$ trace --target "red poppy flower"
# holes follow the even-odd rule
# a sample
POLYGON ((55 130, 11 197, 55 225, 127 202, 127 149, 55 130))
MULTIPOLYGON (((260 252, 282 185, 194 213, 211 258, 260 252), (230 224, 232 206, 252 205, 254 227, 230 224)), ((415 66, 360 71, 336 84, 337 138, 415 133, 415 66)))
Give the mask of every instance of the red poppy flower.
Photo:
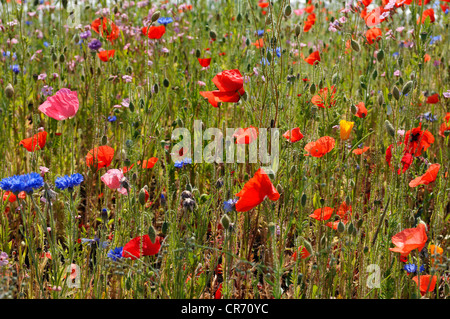
POLYGON ((222 283, 220 283, 216 292, 215 291, 214 299, 221 299, 222 295, 222 283))
POLYGON ((369 44, 373 44, 375 41, 379 41, 381 39, 382 33, 381 29, 375 27, 366 31, 366 38, 369 44))
POLYGON ((385 10, 384 5, 382 6, 375 8, 369 13, 365 15, 364 19, 368 27, 372 27, 377 25, 385 20, 385 18, 381 15, 384 13, 389 10, 385 10))
POLYGON ((445 138, 445 133, 446 131, 450 131, 450 127, 449 123, 450 117, 450 112, 447 112, 447 113, 444 119, 445 121, 446 122, 442 123, 439 129, 439 135, 445 138))
POLYGON ((159 26, 156 26, 144 27, 141 29, 143 34, 147 35, 148 38, 153 39, 160 39, 164 34, 166 30, 165 26, 163 25, 159 26))
POLYGON ((362 2, 365 7, 369 6, 371 4, 372 0, 363 0, 362 2))
MULTIPOLYGON (((430 276, 432 275, 420 275, 420 286, 419 288, 422 296, 426 294, 426 292, 430 292, 434 290, 437 282, 437 277, 436 275, 430 276)), ((419 285, 419 280, 418 276, 416 276, 411 279, 417 284, 415 285, 419 285)))
POLYGON ((431 60, 431 58, 429 54, 425 54, 424 57, 424 61, 425 63, 431 60))
POLYGON ((122 170, 124 174, 132 169, 134 165, 134 163, 129 167, 123 167, 122 170))
POLYGON ((297 127, 287 131, 283 134, 284 139, 285 138, 292 143, 294 143, 302 139, 304 136, 298 127, 297 127))
POLYGON ((36 151, 37 150, 43 149, 46 143, 47 132, 43 131, 36 134, 32 137, 23 140, 18 144, 23 146, 27 151, 32 152, 36 151))
POLYGON ((198 60, 201 66, 203 67, 207 67, 209 66, 211 62, 211 58, 198 58, 198 60))
POLYGON ((139 258, 142 256, 151 256, 156 254, 159 252, 161 245, 161 237, 157 236, 154 243, 150 241, 149 235, 145 235, 134 238, 127 243, 123 248, 122 257, 127 258, 134 260, 139 258))
POLYGON ((261 38, 257 40, 253 43, 250 44, 254 45, 257 48, 262 48, 264 45, 264 40, 261 38))
POLYGON ((311 100, 311 103, 321 108, 325 108, 328 107, 328 108, 335 105, 336 101, 334 98, 336 91, 336 89, 334 85, 329 88, 326 87, 319 90, 318 94, 314 96, 311 100), (330 92, 330 97, 329 94, 329 90, 330 92))
POLYGON ((97 54, 101 61, 106 62, 115 55, 115 50, 104 50, 98 53, 97 54))
MULTIPOLYGON (((305 259, 311 255, 308 251, 304 246, 300 246, 298 249, 298 252, 300 252, 300 255, 301 259, 305 259)), ((294 252, 292 256, 293 260, 296 261, 297 261, 297 252, 294 252)))
POLYGON ((315 24, 315 20, 306 20, 304 23, 303 33, 304 31, 305 33, 309 31, 313 26, 315 24))
MULTIPOLYGON (((16 195, 9 191, 6 191, 3 195, 3 201, 4 201, 8 200, 11 203, 15 202, 17 199, 16 195)), ((23 191, 18 194, 19 199, 25 199, 26 197, 26 193, 27 192, 23 191)))
POLYGON ((320 138, 316 141, 311 142, 305 145, 304 149, 308 152, 305 156, 311 156, 320 158, 329 152, 333 149, 335 145, 335 139, 329 136, 325 136, 320 138))
POLYGON ((209 102, 212 106, 217 107, 219 102, 238 102, 240 98, 245 92, 243 85, 243 78, 241 74, 237 68, 232 70, 226 70, 219 73, 215 76, 212 80, 218 89, 214 91, 203 91, 199 93, 204 97, 207 98, 209 102))
POLYGON ((435 181, 440 168, 440 164, 432 164, 427 170, 424 175, 418 177, 412 180, 409 184, 410 187, 415 187, 419 185, 427 185, 435 181))
POLYGON ((437 93, 432 95, 427 98, 426 103, 431 104, 435 104, 439 102, 439 93, 438 95, 437 93))
POLYGON ((421 128, 421 122, 419 127, 408 130, 405 134, 405 138, 404 142, 405 146, 405 151, 415 156, 420 156, 422 153, 422 151, 426 151, 431 144, 434 143, 434 137, 428 130, 422 131, 421 128))
POLYGON ((406 152, 403 156, 401 160, 402 168, 401 170, 399 167, 398 174, 405 173, 408 168, 409 168, 413 161, 413 157, 412 154, 406 152))
POLYGON ((114 156, 114 149, 109 146, 104 145, 90 150, 87 155, 86 158, 86 162, 87 166, 97 168, 97 170, 103 167, 109 167, 111 163, 114 156))
POLYGON ((449 5, 445 4, 440 4, 440 6, 441 8, 444 13, 448 10, 450 10, 450 9, 449 5))
MULTIPOLYGON (((143 160, 142 165, 142 168, 144 168, 148 169, 153 168, 156 163, 158 160, 158 158, 154 157, 151 158, 147 160, 143 160)), ((141 163, 141 161, 138 161, 138 165, 140 165, 141 163)))
POLYGON ((364 102, 359 102, 357 105, 357 113, 355 115, 360 118, 364 118, 366 117, 368 112, 365 106, 364 102))
POLYGON ((99 18, 94 20, 91 25, 92 29, 103 37, 106 35, 107 40, 109 40, 113 44, 113 40, 117 39, 119 37, 120 31, 118 27, 112 22, 108 25, 108 19, 105 17, 101 18, 99 18))
POLYGON ((269 2, 261 2, 257 4, 259 5, 258 6, 261 8, 265 8, 269 6, 269 2))
POLYGON ((397 247, 393 248, 389 248, 389 250, 394 252, 398 252, 404 257, 408 256, 411 251, 417 249, 420 251, 422 250, 428 240, 426 232, 426 227, 423 223, 419 223, 417 227, 413 228, 409 228, 402 231, 398 233, 392 237, 392 243, 397 247))
POLYGON ((273 185, 268 176, 261 167, 259 168, 254 175, 244 186, 240 192, 235 195, 240 198, 235 205, 236 211, 241 212, 245 212, 250 210, 262 203, 267 196, 271 201, 276 201, 279 199, 280 195, 276 189, 273 185))
POLYGON ((305 8, 305 12, 310 13, 312 13, 315 7, 313 6, 315 5, 311 5, 305 8))
MULTIPOLYGON (((321 60, 319 51, 316 51, 312 53, 305 59, 304 59, 308 64, 313 65, 318 64, 321 60)), ((302 56, 303 58, 303 53, 302 56)))
POLYGON ((258 129, 255 127, 251 126, 249 127, 244 129, 240 128, 233 134, 233 138, 235 138, 235 144, 249 144, 256 140, 258 135, 258 129))
POLYGON ((333 208, 329 207, 325 207, 321 208, 315 209, 313 213, 308 216, 319 221, 325 221, 330 219, 334 210, 333 208))
MULTIPOLYGON (((421 22, 422 24, 426 22, 425 21, 429 16, 431 24, 432 23, 435 22, 434 8, 430 8, 428 9, 423 11, 421 22)), ((419 24, 420 20, 421 19, 418 19, 417 24, 419 24)))
POLYGON ((370 147, 366 146, 366 147, 361 148, 363 149, 358 148, 352 151, 353 154, 360 155, 366 152, 370 147))

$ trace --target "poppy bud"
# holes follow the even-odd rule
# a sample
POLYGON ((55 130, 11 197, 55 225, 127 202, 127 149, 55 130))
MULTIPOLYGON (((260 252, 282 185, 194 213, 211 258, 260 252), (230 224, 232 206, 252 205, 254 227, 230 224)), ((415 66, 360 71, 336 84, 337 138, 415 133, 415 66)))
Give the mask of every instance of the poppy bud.
POLYGON ((304 193, 301 198, 301 205, 304 207, 306 204, 307 199, 307 195, 304 193))
POLYGON ((246 42, 246 46, 249 46, 250 44, 250 40, 251 39, 247 38, 245 44, 246 42))
POLYGON ((360 46, 358 42, 352 39, 351 40, 351 46, 354 51, 359 52, 360 50, 360 46))
POLYGON ((376 79, 378 75, 378 71, 377 70, 374 70, 373 74, 372 72, 372 79, 375 80, 376 79))
POLYGON ((351 110, 352 114, 356 115, 355 114, 357 113, 358 109, 356 105, 352 103, 351 106, 351 110))
POLYGON ((323 80, 322 78, 319 82, 319 85, 318 86, 320 90, 323 88, 323 80))
POLYGON ((343 233, 345 230, 345 226, 342 221, 340 221, 337 226, 337 230, 339 233, 343 233))
POLYGON ((389 120, 385 120, 385 127, 389 135, 392 135, 390 136, 395 137, 395 130, 393 126, 389 120))
POLYGON ((287 5, 285 8, 284 13, 286 17, 289 17, 291 15, 292 11, 292 9, 290 5, 287 5))
POLYGON ((210 37, 213 41, 214 40, 217 38, 217 35, 215 31, 214 30, 210 30, 210 34, 209 32, 210 36, 210 37))
POLYGON ((381 50, 379 52, 378 50, 377 57, 377 61, 380 62, 383 60, 384 56, 384 52, 385 51, 381 50))
POLYGON ((140 191, 138 196, 139 202, 141 205, 145 205, 146 200, 145 202, 146 193, 145 195, 146 192, 144 188, 143 187, 140 191))
POLYGON ((361 219, 359 219, 357 223, 357 227, 358 229, 362 227, 363 221, 362 217, 361 219))
POLYGON ((56 62, 57 60, 58 59, 56 54, 54 53, 53 52, 52 57, 53 62, 56 62))
POLYGON ((102 145, 106 145, 108 140, 106 135, 104 135, 103 137, 102 135, 102 140, 101 141, 102 145))
POLYGON ((80 35, 76 34, 73 39, 75 43, 78 43, 80 40, 79 36, 80 35))
POLYGON ((135 108, 134 107, 134 103, 131 101, 129 104, 129 110, 132 112, 134 112, 135 108))
POLYGON ((170 223, 168 221, 164 221, 162 227, 162 234, 165 235, 167 234, 169 229, 170 223))
POLYGON ((221 219, 221 223, 225 230, 228 230, 230 226, 230 220, 227 214, 224 214, 221 219))
POLYGON ((399 57, 397 61, 398 66, 401 67, 402 67, 403 62, 403 58, 401 57, 399 57))
POLYGON ((316 86, 313 82, 312 85, 310 87, 310 93, 313 94, 316 92, 316 86))
POLYGON ((295 36, 298 37, 300 35, 301 29, 300 25, 298 23, 295 27, 295 36))
POLYGON ((152 23, 153 22, 157 21, 160 17, 160 11, 157 11, 153 13, 151 19, 152 23))
POLYGON ((268 25, 272 23, 272 20, 270 16, 267 16, 265 20, 265 24, 268 25))
POLYGON ((377 102, 378 100, 379 105, 383 105, 384 103, 384 97, 382 92, 381 91, 378 95, 377 102))
POLYGON ((14 95, 14 89, 10 82, 6 87, 5 90, 5 94, 7 98, 12 98, 14 95))
POLYGON ((241 13, 239 12, 236 18, 237 21, 240 22, 241 22, 243 18, 242 17, 241 13))
POLYGON ((168 79, 166 77, 163 81, 164 88, 165 86, 166 88, 169 87, 169 83, 170 84, 168 79))
POLYGON ((156 231, 154 227, 152 226, 154 225, 150 225, 149 229, 148 230, 148 234, 151 242, 154 243, 156 242, 156 231))
POLYGON ((398 88, 396 87, 398 86, 394 86, 393 89, 392 93, 394 97, 397 101, 400 99, 400 92, 398 88))
POLYGON ((347 233, 350 235, 352 235, 354 228, 353 223, 350 223, 347 228, 347 233))
POLYGON ((332 82, 333 84, 337 84, 338 80, 338 73, 335 73, 332 77, 332 82))
POLYGON ((157 92, 158 94, 159 88, 158 84, 155 83, 153 88, 156 95, 157 92))
POLYGON ((272 60, 272 56, 271 51, 267 51, 267 59, 270 63, 272 60))
POLYGON ((201 54, 201 51, 198 49, 196 49, 195 54, 197 58, 200 58, 201 54))
POLYGON ((276 189, 280 195, 281 194, 283 193, 283 188, 279 183, 276 188, 276 189))
POLYGON ((413 87, 413 81, 409 81, 403 86, 402 90, 402 94, 405 95, 409 93, 413 87))

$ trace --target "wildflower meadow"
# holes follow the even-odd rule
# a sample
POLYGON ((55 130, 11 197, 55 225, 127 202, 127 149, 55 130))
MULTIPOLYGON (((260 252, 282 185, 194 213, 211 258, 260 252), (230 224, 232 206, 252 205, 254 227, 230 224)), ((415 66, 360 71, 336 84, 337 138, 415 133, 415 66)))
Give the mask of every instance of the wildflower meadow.
POLYGON ((88 0, 1 0, 0 18, 0 299, 242 299, 450 299, 450 85, 449 0, 369 0, 347 1, 303 0, 160 0, 156 1, 88 0))

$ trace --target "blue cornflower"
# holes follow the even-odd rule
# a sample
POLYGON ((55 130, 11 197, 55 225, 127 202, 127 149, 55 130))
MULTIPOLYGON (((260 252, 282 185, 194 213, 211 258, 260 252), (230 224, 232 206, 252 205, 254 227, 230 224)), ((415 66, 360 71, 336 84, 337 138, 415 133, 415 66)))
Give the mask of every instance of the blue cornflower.
POLYGON ((399 56, 399 52, 395 52, 391 55, 393 55, 393 57, 395 57, 399 56))
POLYGON ((266 59, 268 58, 263 57, 260 62, 262 65, 270 65, 270 62, 266 59))
POLYGON ((192 164, 192 159, 190 158, 186 158, 180 161, 176 161, 174 165, 177 168, 181 168, 188 164, 192 164))
POLYGON ((117 247, 113 249, 112 249, 108 252, 107 257, 111 258, 113 261, 117 261, 117 260, 122 258, 123 248, 124 247, 117 247))
POLYGON ((70 176, 66 175, 62 177, 58 177, 55 181, 55 186, 59 189, 63 190, 67 188, 70 190, 74 188, 73 187, 77 186, 82 183, 84 179, 82 175, 78 173, 77 173, 70 176))
POLYGON ((276 53, 277 57, 281 57, 281 48, 279 47, 276 48, 276 53))
POLYGON ((44 185, 44 181, 41 175, 37 173, 33 172, 28 174, 22 175, 13 175, 15 176, 5 178, 0 181, 0 186, 3 190, 7 191, 11 191, 12 193, 16 195, 24 190, 27 194, 31 194, 33 191, 33 189, 38 189, 44 185))
POLYGON ((428 121, 432 122, 437 121, 437 117, 431 114, 431 112, 425 112, 427 113, 423 113, 420 117, 421 118, 423 118, 427 120, 428 121))
MULTIPOLYGON (((81 238, 81 243, 86 243, 90 244, 95 243, 99 244, 100 243, 100 239, 98 238, 91 239, 87 238, 81 238)), ((107 248, 109 246, 109 242, 107 241, 102 241, 101 244, 102 248, 107 248)))
POLYGON ((48 47, 49 45, 50 44, 46 41, 43 42, 44 47, 48 47))
POLYGON ((171 23, 173 22, 173 18, 169 17, 160 17, 157 21, 158 23, 163 25, 166 26, 166 25, 171 23))
POLYGON ((14 73, 18 74, 20 72, 20 68, 18 64, 17 64, 10 66, 10 68, 14 73))
POLYGON ((238 199, 231 199, 229 200, 224 202, 223 206, 226 213, 227 211, 227 213, 234 210, 235 208, 235 204, 237 203, 238 199))
POLYGON ((431 45, 438 41, 441 41, 442 37, 440 35, 438 36, 434 36, 436 37, 430 36, 431 39, 430 44, 431 45))
POLYGON ((109 122, 115 122, 117 120, 116 116, 112 115, 114 116, 109 116, 108 119, 109 122))
POLYGON ((417 266, 414 264, 405 264, 404 269, 405 270, 409 273, 415 273, 417 270, 417 266))
POLYGON ((263 30, 257 30, 257 34, 260 38, 261 37, 263 36, 265 31, 263 30))

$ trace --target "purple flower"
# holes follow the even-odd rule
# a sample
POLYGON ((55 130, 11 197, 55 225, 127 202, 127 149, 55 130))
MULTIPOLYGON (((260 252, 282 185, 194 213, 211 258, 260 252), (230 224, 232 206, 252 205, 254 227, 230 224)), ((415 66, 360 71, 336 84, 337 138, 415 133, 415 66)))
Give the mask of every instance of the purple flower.
POLYGON ((45 85, 42 89, 41 91, 44 96, 48 96, 53 94, 52 93, 53 88, 51 86, 45 85))
POLYGON ((450 98, 450 89, 445 92, 443 92, 443 96, 446 98, 450 98))
POLYGON ((4 266, 8 265, 9 261, 9 258, 6 252, 1 252, 0 255, 0 266, 4 266))
POLYGON ((87 31, 80 33, 80 38, 82 39, 86 39, 90 37, 91 36, 91 32, 92 31, 88 30, 87 31))
POLYGON ((93 39, 88 45, 89 49, 92 49, 90 50, 96 51, 102 47, 102 43, 97 39, 93 39))

